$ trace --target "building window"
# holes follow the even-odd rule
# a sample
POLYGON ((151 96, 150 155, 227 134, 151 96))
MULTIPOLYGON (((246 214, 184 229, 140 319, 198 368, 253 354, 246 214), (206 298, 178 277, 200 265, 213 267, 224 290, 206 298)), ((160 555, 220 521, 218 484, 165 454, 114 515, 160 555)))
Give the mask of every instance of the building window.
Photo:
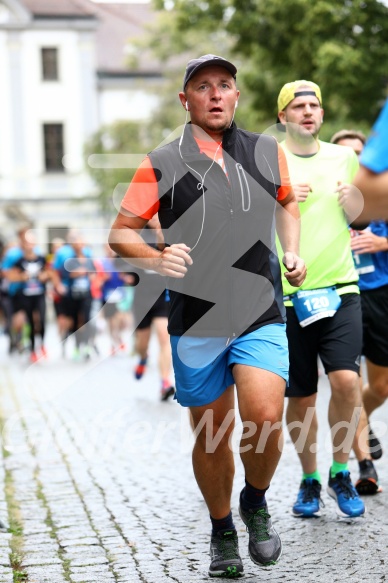
POLYGON ((47 172, 64 172, 64 167, 62 161, 64 154, 63 131, 63 124, 43 124, 44 142, 45 168, 47 172))
POLYGON ((59 79, 58 72, 58 52, 57 48, 41 48, 42 66, 42 74, 43 80, 48 81, 55 81, 59 79))

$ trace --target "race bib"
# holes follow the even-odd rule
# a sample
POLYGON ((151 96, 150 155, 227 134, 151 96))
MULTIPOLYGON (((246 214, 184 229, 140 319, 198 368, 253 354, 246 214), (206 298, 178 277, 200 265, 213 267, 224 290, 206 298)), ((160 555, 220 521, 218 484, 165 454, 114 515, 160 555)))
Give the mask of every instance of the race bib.
POLYGON ((301 290, 292 296, 292 302, 301 327, 305 327, 310 324, 321 319, 334 316, 341 303, 341 299, 335 287, 330 287, 314 290, 301 290))
POLYGON ((357 254, 353 252, 353 258, 356 270, 359 275, 370 273, 375 271, 375 267, 373 261, 372 254, 368 253, 362 254, 357 254))
POLYGON ((72 299, 80 300, 88 298, 90 294, 90 279, 86 276, 82 276, 75 278, 72 282, 70 290, 72 299))
POLYGON ((37 279, 32 279, 27 281, 24 288, 23 293, 26 296, 33 296, 40 295, 44 293, 44 287, 41 282, 37 279))
POLYGON ((121 302, 124 298, 124 292, 123 288, 116 288, 116 289, 112 291, 109 295, 106 300, 106 303, 115 304, 121 302))
POLYGON ((71 287, 72 287, 72 291, 79 292, 85 292, 89 291, 90 287, 90 283, 89 278, 84 276, 80 276, 80 277, 75 278, 71 287))

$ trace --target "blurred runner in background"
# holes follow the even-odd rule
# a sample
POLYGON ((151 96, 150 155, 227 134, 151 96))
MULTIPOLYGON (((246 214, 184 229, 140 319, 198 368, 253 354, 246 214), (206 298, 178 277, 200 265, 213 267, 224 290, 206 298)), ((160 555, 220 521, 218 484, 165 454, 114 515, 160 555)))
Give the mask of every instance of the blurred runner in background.
MULTIPOLYGON (((371 459, 379 459, 382 454, 381 445, 369 424, 369 418, 373 411, 384 403, 388 395, 388 336, 386 326, 388 319, 388 224, 384 221, 374 221, 361 228, 351 229, 352 236, 351 246, 356 267, 359 277, 363 324, 363 349, 362 353, 365 357, 368 383, 362 388, 363 408, 353 447, 358 461, 360 474, 355 486, 360 494, 374 494, 381 491, 376 470, 371 459)), ((342 130, 331 137, 331 142, 352 148, 359 157, 362 153, 366 138, 362 133, 350 130, 342 130)))

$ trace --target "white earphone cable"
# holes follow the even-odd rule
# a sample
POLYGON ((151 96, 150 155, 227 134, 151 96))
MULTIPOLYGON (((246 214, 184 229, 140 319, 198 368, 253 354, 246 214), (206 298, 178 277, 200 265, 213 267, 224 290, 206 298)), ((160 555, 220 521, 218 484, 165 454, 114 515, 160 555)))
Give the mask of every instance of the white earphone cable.
POLYGON ((212 162, 207 170, 203 176, 196 170, 187 164, 184 160, 181 151, 181 146, 186 126, 187 120, 188 110, 186 110, 186 116, 185 123, 178 147, 180 156, 182 160, 186 166, 191 172, 196 174, 200 177, 201 181, 197 185, 197 190, 202 190, 203 211, 202 216, 202 222, 200 232, 197 240, 195 244, 191 248, 190 253, 195 249, 199 242, 202 235, 204 226, 206 210, 205 203, 205 196, 204 183, 206 176, 213 166, 216 161, 216 157, 221 146, 222 142, 219 143, 215 152, 212 162))

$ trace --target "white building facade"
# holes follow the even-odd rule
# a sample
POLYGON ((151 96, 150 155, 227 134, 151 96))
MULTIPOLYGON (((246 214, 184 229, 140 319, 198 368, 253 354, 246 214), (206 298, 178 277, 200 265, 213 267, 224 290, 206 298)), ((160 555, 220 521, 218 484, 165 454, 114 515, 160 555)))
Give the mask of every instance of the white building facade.
MULTIPOLYGON (((1 240, 9 239, 21 223, 29 222, 36 230, 39 242, 44 246, 55 236, 62 236, 68 228, 99 229, 105 226, 98 201, 98 186, 94 184, 85 166, 83 149, 86 142, 101 125, 120 119, 146 119, 156 98, 148 88, 152 72, 145 71, 144 83, 138 72, 133 76, 125 67, 125 58, 118 60, 116 54, 110 54, 109 26, 114 36, 115 19, 122 24, 119 13, 104 12, 103 7, 87 0, 0 0, 0 210, 1 240), (104 41, 107 47, 98 44, 104 41)), ((130 21, 114 39, 122 45, 114 51, 125 53, 126 32, 131 35, 130 21)))

